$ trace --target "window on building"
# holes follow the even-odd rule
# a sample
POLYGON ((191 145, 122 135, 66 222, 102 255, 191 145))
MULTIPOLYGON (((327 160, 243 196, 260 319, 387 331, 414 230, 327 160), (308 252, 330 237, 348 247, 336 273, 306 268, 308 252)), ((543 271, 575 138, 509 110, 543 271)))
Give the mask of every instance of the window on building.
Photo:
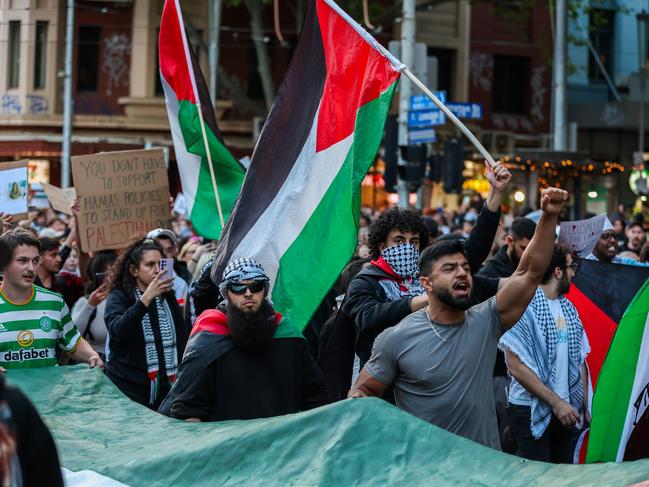
MULTIPOLYGON (((589 35, 590 41, 601 63, 609 74, 611 74, 613 67, 615 28, 615 11, 603 9, 593 9, 589 15, 589 35)), ((591 53, 589 56, 588 74, 590 81, 605 81, 605 77, 591 53)))
POLYGON ((34 89, 41 89, 45 88, 46 72, 47 43, 48 21, 36 21, 35 53, 34 76, 34 89))
POLYGON ((494 55, 494 60, 492 92, 492 112, 500 114, 527 115, 528 111, 528 91, 530 75, 530 59, 523 57, 494 55))
POLYGON ((9 25, 8 62, 9 60, 8 73, 8 88, 19 88, 20 68, 20 49, 21 45, 20 40, 21 21, 10 21, 9 25))
POLYGON ((101 27, 91 26, 79 26, 78 45, 77 74, 77 92, 94 92, 98 91, 99 81, 99 63, 101 27))
POLYGON ((430 57, 436 57, 438 61, 437 78, 437 91, 446 91, 447 95, 447 100, 454 100, 453 85, 454 79, 456 51, 452 49, 436 48, 429 47, 426 54, 430 57))

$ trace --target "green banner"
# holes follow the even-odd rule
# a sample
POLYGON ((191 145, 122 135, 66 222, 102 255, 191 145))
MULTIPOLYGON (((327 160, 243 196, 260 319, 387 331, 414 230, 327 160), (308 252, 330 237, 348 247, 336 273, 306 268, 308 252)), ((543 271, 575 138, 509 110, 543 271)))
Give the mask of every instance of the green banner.
POLYGON ((487 448, 422 421, 378 399, 349 400, 303 413, 268 419, 217 423, 189 423, 164 417, 132 402, 122 395, 100 371, 81 366, 8 371, 7 378, 22 389, 35 404, 53 433, 63 465, 73 471, 92 470, 132 486, 170 486, 261 485, 266 486, 435 485, 509 485, 626 485, 649 479, 649 460, 618 464, 556 465, 528 461, 487 448))

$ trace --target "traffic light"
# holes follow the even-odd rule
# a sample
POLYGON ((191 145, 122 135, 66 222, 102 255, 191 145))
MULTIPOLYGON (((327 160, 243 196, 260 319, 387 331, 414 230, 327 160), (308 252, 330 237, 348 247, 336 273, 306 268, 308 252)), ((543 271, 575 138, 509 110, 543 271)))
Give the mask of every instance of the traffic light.
POLYGON ((442 163, 443 159, 442 155, 438 154, 433 154, 428 158, 425 175, 425 179, 437 183, 441 181, 442 175, 442 163))
POLYGON ((445 145, 443 167, 443 175, 444 191, 447 193, 461 193, 463 178, 462 174, 464 169, 464 150, 462 141, 456 138, 452 138, 447 141, 445 145))
POLYGON ((422 184, 425 173, 426 161, 426 146, 421 144, 417 145, 408 145, 406 148, 405 158, 407 162, 403 178, 406 182, 408 192, 416 192, 422 184))

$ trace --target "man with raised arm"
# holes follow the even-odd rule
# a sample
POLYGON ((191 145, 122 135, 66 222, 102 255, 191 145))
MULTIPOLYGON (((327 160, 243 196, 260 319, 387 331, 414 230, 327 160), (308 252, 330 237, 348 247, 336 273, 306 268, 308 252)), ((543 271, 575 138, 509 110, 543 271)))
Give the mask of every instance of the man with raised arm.
POLYGON ((389 386, 393 386, 397 407, 450 431, 496 449, 500 449, 492 383, 492 376, 498 341, 501 335, 518 321, 525 311, 541 281, 552 256, 557 218, 568 198, 568 192, 551 187, 542 192, 541 203, 543 213, 534 236, 522 257, 516 272, 505 281, 495 296, 475 306, 471 306, 472 276, 463 245, 457 241, 444 241, 434 244, 423 252, 420 261, 420 281, 428 295, 428 306, 408 316, 396 326, 387 329, 376 339, 372 355, 349 393, 349 397, 381 396, 389 386))

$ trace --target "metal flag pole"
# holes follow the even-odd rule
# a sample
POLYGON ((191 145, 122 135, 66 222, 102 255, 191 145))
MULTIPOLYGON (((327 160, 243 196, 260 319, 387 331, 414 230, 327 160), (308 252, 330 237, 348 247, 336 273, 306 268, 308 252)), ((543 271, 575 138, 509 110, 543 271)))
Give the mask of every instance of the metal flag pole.
POLYGON ((197 98, 197 106, 202 133, 203 140, 208 162, 209 169, 217 206, 221 226, 221 230, 223 230, 225 224, 217 185, 214 170, 212 163, 212 159, 206 132, 204 118, 202 113, 202 109, 200 101, 200 98, 197 98))
POLYGON ((496 163, 494 159, 475 136, 431 91, 406 67, 401 72, 416 85, 432 101, 463 133, 473 144, 491 166, 493 168, 496 163))

